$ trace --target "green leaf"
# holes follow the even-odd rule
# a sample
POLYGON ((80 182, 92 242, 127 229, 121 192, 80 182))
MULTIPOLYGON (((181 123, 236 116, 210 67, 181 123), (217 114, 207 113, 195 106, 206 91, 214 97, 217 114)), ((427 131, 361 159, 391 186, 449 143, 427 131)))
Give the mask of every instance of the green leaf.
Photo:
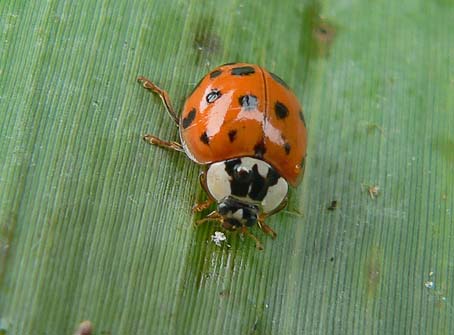
POLYGON ((45 1, 35 2, 3 0, 0 9, 0 334, 71 334, 82 320, 91 320, 95 334, 452 334, 454 327, 454 219, 454 42, 454 4, 451 0, 355 1, 152 1, 45 1), (309 143, 306 176, 301 186, 291 192, 290 207, 268 220, 279 236, 273 241, 254 229, 264 244, 264 252, 256 251, 253 241, 227 233, 229 246, 217 247, 210 238, 220 228, 211 223, 194 230, 191 206, 205 197, 198 182, 199 168, 183 155, 147 145, 140 137, 148 132, 167 140, 178 140, 177 130, 157 97, 142 89, 136 82, 137 75, 145 75, 167 90, 178 110, 203 74, 217 65, 235 60, 260 64, 286 80, 303 102, 309 133, 309 143), (327 210, 335 199, 337 208, 327 210))

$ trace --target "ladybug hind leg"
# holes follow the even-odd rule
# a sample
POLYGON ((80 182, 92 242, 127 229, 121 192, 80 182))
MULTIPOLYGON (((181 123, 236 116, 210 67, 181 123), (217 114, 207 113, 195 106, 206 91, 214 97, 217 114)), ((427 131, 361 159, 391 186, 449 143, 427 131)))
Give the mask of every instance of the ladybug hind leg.
POLYGON ((141 83, 144 88, 153 92, 159 95, 164 104, 165 107, 171 117, 177 125, 178 127, 179 123, 179 119, 175 112, 175 111, 171 103, 170 97, 169 96, 167 92, 156 85, 148 79, 140 75, 137 79, 138 82, 141 83))
MULTIPOLYGON (((149 90, 159 95, 164 104, 165 107, 171 117, 178 126, 179 124, 179 120, 172 106, 168 93, 164 90, 160 88, 148 79, 142 76, 137 79, 139 83, 141 83, 144 88, 149 90)), ((169 141, 163 140, 151 134, 147 134, 142 137, 147 143, 161 147, 167 149, 176 150, 174 151, 185 152, 182 146, 179 142, 173 141, 169 141)))

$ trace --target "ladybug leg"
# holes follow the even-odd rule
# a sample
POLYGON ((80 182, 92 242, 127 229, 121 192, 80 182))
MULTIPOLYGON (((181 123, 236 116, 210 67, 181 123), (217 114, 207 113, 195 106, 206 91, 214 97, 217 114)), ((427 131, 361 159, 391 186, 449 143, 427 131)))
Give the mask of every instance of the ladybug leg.
POLYGON ((277 236, 277 235, 272 228, 265 223, 265 219, 270 216, 282 210, 286 206, 288 202, 288 198, 286 197, 278 207, 269 213, 260 215, 257 221, 257 223, 259 227, 265 234, 270 235, 274 240, 277 236))
POLYGON ((184 152, 184 150, 181 144, 177 142, 173 141, 167 141, 160 139, 153 135, 147 134, 143 136, 144 141, 145 141, 150 144, 154 145, 167 149, 176 150, 174 151, 184 152))
POLYGON ((137 79, 139 83, 141 83, 144 88, 158 94, 163 102, 167 111, 177 125, 178 127, 179 123, 179 119, 175 112, 174 108, 172 106, 168 93, 164 90, 160 88, 148 79, 140 75, 137 79))
POLYGON ((220 222, 222 227, 229 230, 238 230, 243 234, 255 241, 256 245, 257 250, 263 250, 264 248, 262 244, 258 238, 250 232, 246 226, 243 226, 238 229, 234 229, 237 227, 235 226, 231 226, 223 222, 223 218, 217 211, 213 211, 204 218, 196 221, 195 224, 197 227, 202 224, 208 221, 216 221, 220 222))
POLYGON ((195 204, 192 209, 193 212, 200 212, 206 209, 211 206, 214 202, 214 201, 211 197, 206 185, 206 176, 204 171, 200 171, 202 172, 199 175, 199 180, 202 187, 208 195, 208 199, 200 203, 195 204))
POLYGON ((265 217, 261 217, 263 218, 259 218, 257 222, 260 229, 266 234, 272 236, 270 237, 274 239, 278 236, 277 235, 271 227, 267 225, 264 221, 265 221, 265 217))
POLYGON ((199 175, 199 181, 202 187, 207 194, 210 195, 206 182, 206 175, 205 171, 201 171, 199 175))
POLYGON ((192 210, 194 213, 203 211, 204 210, 211 206, 214 202, 214 200, 210 198, 202 202, 195 204, 192 208, 192 210))
POLYGON ((256 249, 260 250, 264 250, 264 248, 262 244, 258 238, 250 232, 246 226, 244 226, 240 228, 241 233, 242 233, 248 237, 255 241, 256 245, 256 249))
POLYGON ((222 223, 222 217, 217 211, 213 211, 204 218, 196 221, 195 224, 197 227, 202 224, 208 221, 218 221, 222 223))
POLYGON ((263 220, 264 219, 282 210, 287 206, 288 202, 288 198, 286 197, 285 197, 279 206, 272 211, 263 216, 263 220))
MULTIPOLYGON (((136 79, 141 83, 144 88, 158 94, 163 102, 169 114, 177 125, 179 125, 179 119, 174 110, 171 103, 170 98, 167 92, 157 86, 148 79, 141 76, 136 79)), ((166 141, 159 138, 155 136, 150 134, 145 134, 143 139, 150 144, 158 146, 166 149, 170 149, 182 152, 185 152, 181 144, 177 142, 173 141, 166 141)))

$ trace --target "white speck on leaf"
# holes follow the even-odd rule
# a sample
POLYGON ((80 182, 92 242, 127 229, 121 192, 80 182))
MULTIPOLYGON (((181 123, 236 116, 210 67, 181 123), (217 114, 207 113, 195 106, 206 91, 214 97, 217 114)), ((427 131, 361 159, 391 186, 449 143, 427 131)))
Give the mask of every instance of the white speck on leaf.
POLYGON ((224 242, 226 241, 226 237, 224 233, 222 232, 216 231, 211 237, 212 241, 218 246, 221 246, 222 242, 224 242))
POLYGON ((433 281, 428 280, 424 282, 425 287, 428 289, 433 289, 435 286, 433 281))

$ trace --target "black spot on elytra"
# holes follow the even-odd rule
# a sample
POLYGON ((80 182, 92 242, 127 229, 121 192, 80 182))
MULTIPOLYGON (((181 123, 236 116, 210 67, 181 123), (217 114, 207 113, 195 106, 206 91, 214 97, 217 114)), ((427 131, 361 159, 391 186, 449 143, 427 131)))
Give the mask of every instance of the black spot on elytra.
POLYGON ((236 67, 231 70, 231 74, 237 76, 244 76, 254 74, 255 72, 254 68, 250 66, 245 66, 241 67, 236 67))
POLYGON ((289 111, 287 107, 282 103, 278 101, 277 100, 274 107, 275 113, 278 119, 283 119, 287 117, 289 113, 289 111))
POLYGON ((222 74, 222 71, 218 69, 219 70, 214 70, 214 71, 210 73, 210 78, 212 79, 217 77, 222 74))
POLYGON ((254 149, 255 157, 259 158, 263 158, 264 153, 265 155, 266 149, 263 139, 261 141, 257 143, 254 147, 254 149))
POLYGON ((256 109, 258 104, 258 100, 256 96, 252 95, 244 95, 239 98, 239 102, 242 107, 247 110, 252 110, 256 109))
POLYGON ((208 103, 212 103, 218 99, 222 96, 222 94, 219 90, 215 89, 213 89, 207 94, 206 99, 206 100, 208 103))
POLYGON ((183 128, 185 129, 190 126, 194 119, 195 119, 196 113, 196 109, 194 108, 192 108, 190 112, 189 112, 185 118, 183 118, 182 123, 183 128))
POLYGON ((208 136, 206 132, 205 133, 204 131, 200 137, 201 142, 202 142, 207 145, 209 145, 209 143, 210 141, 208 136))
POLYGON ((289 155, 291 148, 290 144, 287 142, 284 144, 284 149, 286 154, 289 155))
POLYGON ((286 88, 289 89, 289 87, 285 81, 275 74, 271 72, 269 72, 272 78, 277 82, 286 88))
POLYGON ((237 131, 238 130, 230 130, 228 134, 228 135, 230 142, 232 142, 236 139, 237 131))
POLYGON ((305 127, 306 127, 306 124, 303 112, 301 109, 299 112, 299 116, 305 127))

